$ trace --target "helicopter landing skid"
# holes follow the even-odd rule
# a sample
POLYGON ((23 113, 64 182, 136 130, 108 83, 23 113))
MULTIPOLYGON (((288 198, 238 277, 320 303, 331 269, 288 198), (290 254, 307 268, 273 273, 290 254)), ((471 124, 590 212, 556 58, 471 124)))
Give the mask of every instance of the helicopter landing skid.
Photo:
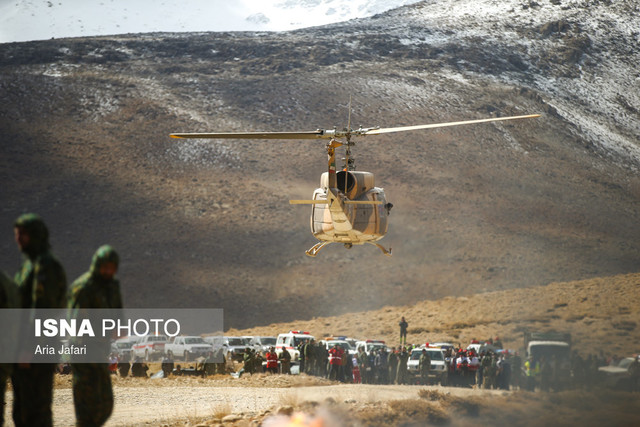
POLYGON ((390 247, 389 250, 385 249, 382 245, 376 243, 370 242, 366 242, 373 245, 377 247, 382 251, 384 255, 391 257, 392 255, 392 250, 390 247))
POLYGON ((326 246, 332 242, 319 242, 305 252, 308 256, 315 257, 321 249, 322 249, 326 246))

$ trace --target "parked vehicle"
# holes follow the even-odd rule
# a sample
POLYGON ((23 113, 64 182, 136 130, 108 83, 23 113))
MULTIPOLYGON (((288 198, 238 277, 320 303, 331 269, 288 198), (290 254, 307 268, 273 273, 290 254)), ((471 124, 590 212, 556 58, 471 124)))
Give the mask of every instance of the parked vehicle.
POLYGON ((382 348, 387 349, 385 341, 369 339, 364 341, 357 341, 356 346, 357 352, 362 347, 364 348, 367 355, 373 349, 375 353, 382 348))
POLYGON ((328 339, 324 340, 321 340, 319 343, 324 346, 327 350, 331 349, 336 343, 348 354, 352 356, 356 354, 356 350, 352 348, 350 344, 346 340, 334 339, 328 339))
POLYGON ((601 382, 604 387, 613 388, 617 390, 629 391, 633 391, 633 382, 632 373, 630 369, 634 361, 634 357, 628 357, 622 359, 616 363, 611 365, 599 367, 598 372, 601 382))
POLYGON ((288 333, 280 334, 278 335, 276 343, 276 352, 279 358, 280 358, 283 351, 288 351, 291 357, 291 362, 299 362, 300 356, 298 348, 300 344, 307 342, 315 338, 307 332, 299 331, 289 331, 288 333))
POLYGON ((333 341, 338 341, 339 345, 346 351, 351 355, 355 355, 357 352, 357 340, 355 339, 344 336, 333 336, 325 338, 322 342, 326 343, 331 342, 331 345, 326 348, 333 346, 333 341), (347 343, 346 347, 343 343, 347 343))
POLYGON ((571 344, 571 333, 543 332, 526 332, 524 335, 524 346, 526 353, 526 357, 531 360, 532 366, 545 361, 550 363, 552 362, 556 364, 556 380, 558 389, 565 388, 569 386, 571 382, 571 364, 570 360, 571 344))
POLYGON ((132 357, 132 348, 134 344, 138 341, 140 337, 134 336, 128 336, 115 340, 111 345, 111 351, 119 356, 120 360, 126 361, 130 361, 132 357))
POLYGON ((448 370, 445 362, 444 349, 422 346, 412 350, 410 357, 407 363, 407 367, 412 383, 421 382, 421 373, 419 367, 419 360, 423 349, 427 351, 431 360, 431 364, 428 376, 430 384, 439 383, 443 386, 446 386, 448 382, 448 370))
POLYGON ((250 342, 250 338, 242 337, 223 337, 223 346, 225 349, 225 353, 228 359, 239 361, 243 360, 246 348, 251 346, 250 342))
POLYGON ((165 344, 165 352, 168 356, 175 357, 173 356, 181 357, 186 362, 193 360, 198 357, 205 357, 209 352, 213 351, 213 346, 205 342, 203 338, 198 336, 179 336, 174 338, 173 342, 165 344))
POLYGON ((250 346, 257 352, 263 354, 267 352, 271 346, 276 347, 277 337, 273 336, 255 336, 250 338, 250 346))
POLYGON ((133 358, 141 357, 146 361, 151 361, 155 359, 160 359, 165 353, 165 344, 168 343, 168 338, 164 335, 149 335, 142 337, 132 347, 133 358))

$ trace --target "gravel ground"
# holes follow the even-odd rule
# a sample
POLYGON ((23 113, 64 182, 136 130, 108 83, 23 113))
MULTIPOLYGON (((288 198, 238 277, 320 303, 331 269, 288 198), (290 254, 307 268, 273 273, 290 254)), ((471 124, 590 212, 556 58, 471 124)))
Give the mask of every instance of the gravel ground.
MULTIPOLYGON (((282 380, 283 376, 275 376, 271 379, 264 376, 257 376, 252 379, 230 380, 226 379, 215 381, 192 378, 172 380, 140 380, 130 379, 114 381, 115 409, 106 426, 161 425, 174 423, 181 420, 185 422, 199 418, 225 414, 239 414, 259 416, 268 410, 284 406, 296 406, 305 401, 323 402, 330 397, 337 402, 345 402, 364 405, 384 401, 418 398, 418 391, 426 387, 420 386, 373 385, 351 385, 343 384, 321 385, 306 385, 308 381, 297 379, 290 381, 282 380), (231 385, 234 381, 241 383, 240 387, 231 385), (277 385, 273 387, 264 386, 270 383, 277 385)), ((57 384, 54 394, 53 412, 55 426, 73 426, 75 422, 71 389, 64 384, 57 384)), ((455 388, 446 388, 446 392, 462 396, 504 392, 455 388)), ((12 396, 10 391, 6 395, 7 408, 11 408, 12 396)), ((9 409, 4 409, 8 426, 12 426, 9 409)), ((433 389, 445 390, 445 388, 432 386, 433 389)))

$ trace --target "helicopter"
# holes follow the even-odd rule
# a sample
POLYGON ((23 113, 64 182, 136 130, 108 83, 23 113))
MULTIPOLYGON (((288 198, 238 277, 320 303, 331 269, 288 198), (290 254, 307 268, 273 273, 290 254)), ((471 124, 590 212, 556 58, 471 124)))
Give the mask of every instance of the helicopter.
POLYGON ((352 138, 390 133, 501 121, 524 119, 540 117, 540 114, 499 117, 462 121, 384 128, 376 127, 351 129, 350 107, 348 127, 343 129, 317 129, 313 131, 287 132, 239 132, 205 133, 173 133, 169 135, 173 138, 217 139, 274 139, 279 140, 298 139, 329 139, 326 145, 328 170, 321 175, 320 185, 309 200, 289 200, 292 205, 306 204, 311 205, 310 230, 318 242, 305 252, 313 258, 325 247, 332 243, 342 243, 347 248, 357 245, 371 244, 380 249, 384 255, 392 256, 391 248, 387 249, 377 242, 385 236, 388 230, 388 217, 393 206, 387 200, 383 189, 375 186, 374 174, 370 172, 357 171, 351 149, 355 144, 352 138), (345 146, 344 166, 340 171, 336 167, 336 149, 345 146))

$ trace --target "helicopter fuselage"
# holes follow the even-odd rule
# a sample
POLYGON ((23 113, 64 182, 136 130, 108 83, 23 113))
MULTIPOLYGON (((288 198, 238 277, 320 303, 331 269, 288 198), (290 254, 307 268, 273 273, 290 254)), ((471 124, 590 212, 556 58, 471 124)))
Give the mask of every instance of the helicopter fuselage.
POLYGON ((311 230, 313 235, 322 242, 341 243, 348 245, 358 245, 375 242, 383 238, 388 231, 388 212, 389 206, 386 200, 384 190, 375 186, 373 173, 358 171, 342 171, 337 174, 337 188, 329 188, 329 172, 324 172, 321 178, 321 187, 315 190, 313 196, 313 201, 320 201, 327 200, 326 204, 313 204, 311 216, 311 230))

